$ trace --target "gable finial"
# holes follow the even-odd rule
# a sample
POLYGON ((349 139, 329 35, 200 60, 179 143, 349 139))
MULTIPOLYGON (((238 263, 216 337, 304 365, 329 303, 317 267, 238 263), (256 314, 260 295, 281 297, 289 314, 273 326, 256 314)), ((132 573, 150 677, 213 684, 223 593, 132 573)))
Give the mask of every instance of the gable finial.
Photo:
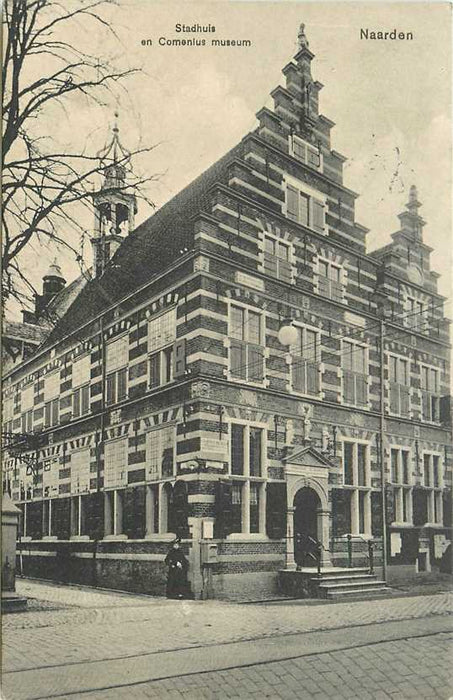
POLYGON ((298 35, 298 42, 300 49, 308 49, 309 47, 309 43, 306 36, 305 31, 305 24, 301 22, 298 35))

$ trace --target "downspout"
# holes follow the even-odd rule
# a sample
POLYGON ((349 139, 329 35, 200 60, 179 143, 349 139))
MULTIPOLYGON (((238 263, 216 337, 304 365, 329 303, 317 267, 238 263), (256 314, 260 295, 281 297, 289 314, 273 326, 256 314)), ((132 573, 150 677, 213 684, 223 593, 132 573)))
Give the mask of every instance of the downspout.
MULTIPOLYGON (((99 345, 100 351, 100 359, 102 372, 101 375, 101 385, 102 389, 101 396, 101 411, 100 420, 99 439, 96 445, 96 492, 98 496, 99 505, 101 501, 99 494, 101 493, 100 484, 101 458, 101 447, 104 442, 105 420, 105 401, 106 379, 105 347, 103 330, 104 326, 103 321, 103 317, 101 314, 99 322, 99 329, 100 341, 99 345)), ((96 530, 96 535, 94 539, 92 566, 93 576, 93 585, 97 587, 96 562, 98 543, 102 537, 98 527, 96 530)))
POLYGON ((382 550, 383 554, 382 565, 382 577, 385 582, 387 579, 387 533, 386 510, 386 490, 385 449, 384 441, 385 433, 385 394, 384 349, 385 323, 383 317, 380 320, 380 441, 379 458, 380 462, 381 482, 382 523, 382 550))

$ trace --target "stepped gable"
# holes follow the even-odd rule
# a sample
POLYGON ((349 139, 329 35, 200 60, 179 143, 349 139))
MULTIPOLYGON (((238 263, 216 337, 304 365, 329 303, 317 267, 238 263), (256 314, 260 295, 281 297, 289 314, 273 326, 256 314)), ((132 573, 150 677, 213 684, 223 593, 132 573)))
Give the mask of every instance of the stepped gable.
POLYGON ((48 338, 49 344, 78 327, 148 282, 181 255, 181 249, 193 249, 194 233, 193 217, 202 212, 211 214, 214 203, 212 188, 217 184, 224 185, 233 197, 245 197, 259 207, 263 205, 281 218, 284 201, 284 190, 280 173, 284 172, 318 191, 324 199, 329 239, 364 253, 367 229, 354 220, 354 204, 357 194, 343 185, 343 165, 346 158, 332 149, 330 132, 335 123, 319 112, 319 93, 323 86, 312 78, 311 62, 314 57, 305 34, 305 27, 301 25, 298 36, 299 46, 296 55, 282 70, 287 86, 277 86, 271 93, 274 103, 273 109, 264 107, 257 112, 258 126, 252 131, 247 133, 237 145, 126 237, 99 278, 90 281, 48 338), (254 167, 262 169, 263 158, 272 165, 272 173, 268 173, 267 186, 260 178, 259 185, 263 190, 242 182, 244 174, 254 167), (303 140, 306 156, 303 160, 294 156, 296 138, 303 140), (269 197, 266 188, 272 187, 280 193, 269 197), (317 167, 312 159, 322 161, 322 167, 317 167))
POLYGON ((426 224, 425 220, 420 216, 419 210, 422 205, 418 198, 417 186, 411 185, 409 193, 409 200, 406 204, 404 209, 398 216, 400 223, 400 229, 391 235, 392 242, 372 252, 370 256, 379 261, 384 269, 389 273, 411 284, 424 289, 430 294, 437 295, 437 281, 440 275, 430 268, 430 255, 433 249, 423 241, 423 229, 426 224))

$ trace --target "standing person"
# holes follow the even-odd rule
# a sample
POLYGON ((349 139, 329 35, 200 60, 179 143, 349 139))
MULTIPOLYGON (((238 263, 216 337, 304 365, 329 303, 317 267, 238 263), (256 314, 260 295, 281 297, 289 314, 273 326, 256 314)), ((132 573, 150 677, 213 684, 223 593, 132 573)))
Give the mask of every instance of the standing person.
POLYGON ((165 563, 168 567, 167 584, 166 594, 167 598, 182 598, 186 596, 188 584, 187 583, 187 576, 188 562, 184 554, 180 548, 180 538, 177 538, 173 543, 165 559, 165 563))

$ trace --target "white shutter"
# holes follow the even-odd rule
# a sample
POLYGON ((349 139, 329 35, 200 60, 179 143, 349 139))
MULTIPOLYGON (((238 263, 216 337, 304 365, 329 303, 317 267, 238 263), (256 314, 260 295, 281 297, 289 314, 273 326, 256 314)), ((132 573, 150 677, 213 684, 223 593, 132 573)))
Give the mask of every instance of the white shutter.
POLYGON ((75 388, 87 383, 90 381, 91 357, 88 355, 74 362, 72 370, 72 387, 75 388))
POLYGON ((176 340, 176 307, 166 312, 149 321, 148 330, 148 353, 162 348, 176 340))
POLYGON ((127 484, 127 438, 106 442, 104 448, 104 488, 110 488, 127 484))
POLYGON ((44 400, 48 401, 55 398, 59 395, 60 391, 60 372, 58 371, 46 376, 44 382, 44 400))
POLYGON ((108 343, 106 347, 106 372, 109 373, 127 365, 129 357, 129 336, 125 335, 112 342, 108 343))
POLYGON ((34 387, 32 383, 22 391, 21 398, 21 411, 24 412, 29 410, 33 408, 34 402, 34 387))
POLYGON ((85 448, 71 454, 71 493, 74 494, 89 491, 90 485, 90 448, 85 448))

